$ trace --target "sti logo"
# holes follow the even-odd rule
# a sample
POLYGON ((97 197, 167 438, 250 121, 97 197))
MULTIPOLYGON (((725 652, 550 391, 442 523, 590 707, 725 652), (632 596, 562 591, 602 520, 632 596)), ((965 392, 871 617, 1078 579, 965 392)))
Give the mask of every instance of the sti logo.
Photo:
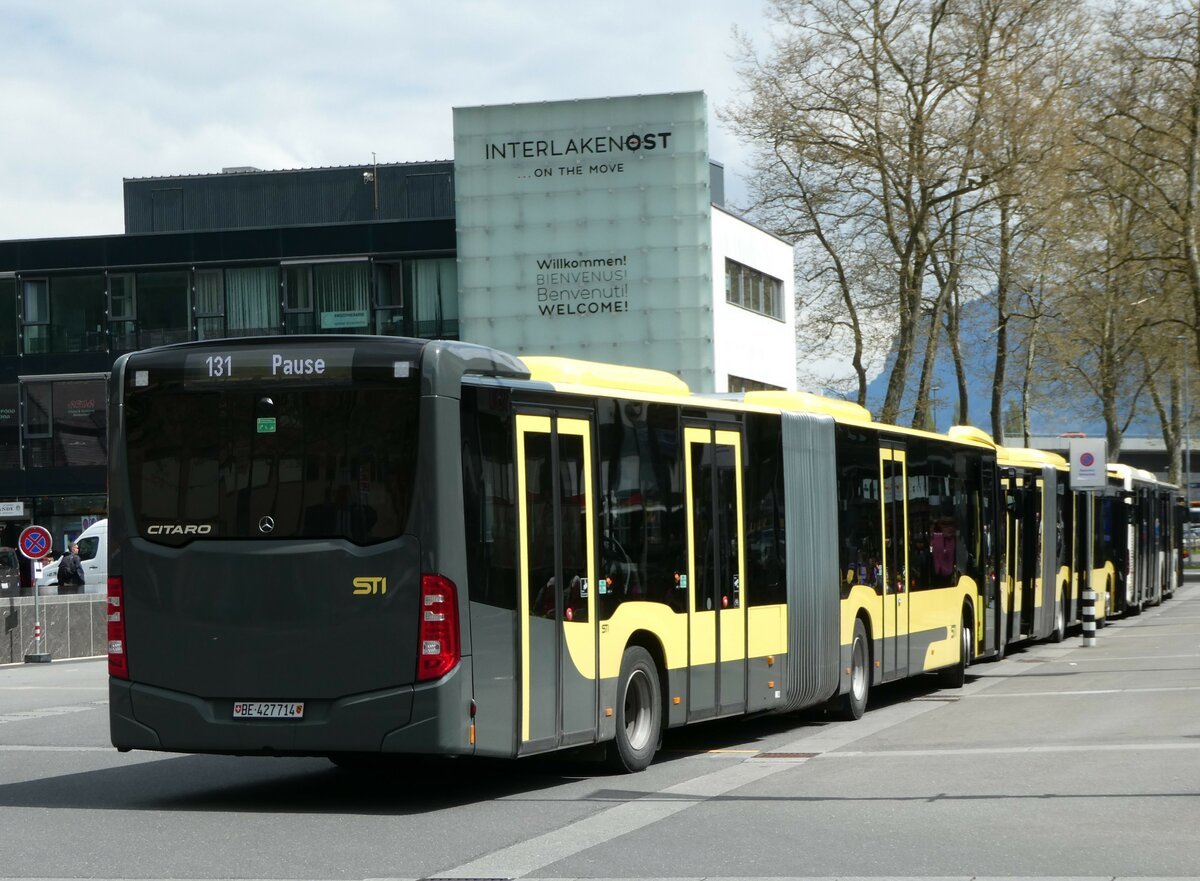
POLYGON ((374 576, 366 576, 353 578, 353 595, 362 596, 381 594, 385 594, 387 588, 386 581, 386 577, 374 576))

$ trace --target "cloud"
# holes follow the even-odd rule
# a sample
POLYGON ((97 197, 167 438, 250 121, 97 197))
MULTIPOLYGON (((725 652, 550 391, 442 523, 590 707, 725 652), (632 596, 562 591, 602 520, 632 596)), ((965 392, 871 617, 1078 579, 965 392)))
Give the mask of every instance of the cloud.
POLYGON ((673 0, 567 5, 546 0, 425 4, 381 2, 213 2, 185 4, 140 0, 109 4, 70 0, 10 0, 0 7, 0 32, 6 33, 6 62, 0 76, 9 133, 0 142, 0 239, 103 234, 122 231, 121 178, 216 172, 229 165, 292 168, 367 163, 373 150, 381 163, 452 158, 452 107, 703 89, 709 96, 711 156, 727 165, 728 188, 735 197, 746 151, 715 123, 715 109, 732 99, 737 81, 730 61, 734 24, 760 37, 766 25, 759 9, 736 0, 673 0))

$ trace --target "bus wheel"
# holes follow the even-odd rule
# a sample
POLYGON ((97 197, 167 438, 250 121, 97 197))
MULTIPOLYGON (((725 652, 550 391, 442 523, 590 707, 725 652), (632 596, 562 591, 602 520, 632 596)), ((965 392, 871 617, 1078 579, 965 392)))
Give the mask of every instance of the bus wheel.
POLYGON ((1066 621, 1065 608, 1066 598, 1064 593, 1063 599, 1057 606, 1055 614, 1055 626, 1050 638, 1053 643, 1061 643, 1065 638, 1066 621))
POLYGON ((939 671, 939 682, 943 687, 952 688, 960 688, 964 685, 966 669, 969 664, 973 643, 971 626, 968 618, 965 614, 960 627, 960 661, 953 666, 939 671))
POLYGON ((860 719, 866 708, 870 685, 869 652, 866 631, 861 619, 856 619, 851 650, 851 678, 849 691, 842 698, 841 717, 849 721, 860 719))
POLYGON ((633 772, 642 770, 649 765, 660 743, 662 724, 662 706, 658 673, 650 654, 641 646, 630 646, 624 653, 618 685, 616 708, 616 730, 614 742, 609 745, 608 754, 609 764, 618 771, 633 772))

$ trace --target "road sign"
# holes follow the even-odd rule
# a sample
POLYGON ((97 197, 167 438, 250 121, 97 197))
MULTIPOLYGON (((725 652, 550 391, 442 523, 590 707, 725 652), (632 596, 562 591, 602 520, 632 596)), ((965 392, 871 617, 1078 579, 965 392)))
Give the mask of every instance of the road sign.
POLYGON ((1107 482, 1107 441, 1102 438, 1071 438, 1070 443, 1070 488, 1077 490, 1106 488, 1107 482))
POLYGON ((40 526, 29 526, 22 531, 19 537, 18 546, 21 553, 26 557, 33 560, 41 560, 50 554, 52 546, 52 538, 48 530, 40 526))

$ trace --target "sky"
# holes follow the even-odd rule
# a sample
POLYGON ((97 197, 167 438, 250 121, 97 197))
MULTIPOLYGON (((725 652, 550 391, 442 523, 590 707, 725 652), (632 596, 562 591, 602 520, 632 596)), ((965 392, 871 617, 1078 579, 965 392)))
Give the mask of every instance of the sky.
POLYGON ((380 163, 452 159, 452 107, 700 90, 708 97, 710 157, 725 164, 727 201, 736 206, 746 191, 739 175, 748 171, 750 150, 724 128, 715 112, 735 98, 740 88, 733 60, 735 25, 764 48, 770 32, 762 0, 617 0, 581 4, 536 0, 444 0, 440 3, 378 0, 177 3, 172 0, 2 0, 0 14, 6 56, 0 70, 0 106, 6 121, 0 141, 0 240, 123 233, 122 178, 219 172, 230 165, 280 169, 369 164, 374 153, 380 163))

